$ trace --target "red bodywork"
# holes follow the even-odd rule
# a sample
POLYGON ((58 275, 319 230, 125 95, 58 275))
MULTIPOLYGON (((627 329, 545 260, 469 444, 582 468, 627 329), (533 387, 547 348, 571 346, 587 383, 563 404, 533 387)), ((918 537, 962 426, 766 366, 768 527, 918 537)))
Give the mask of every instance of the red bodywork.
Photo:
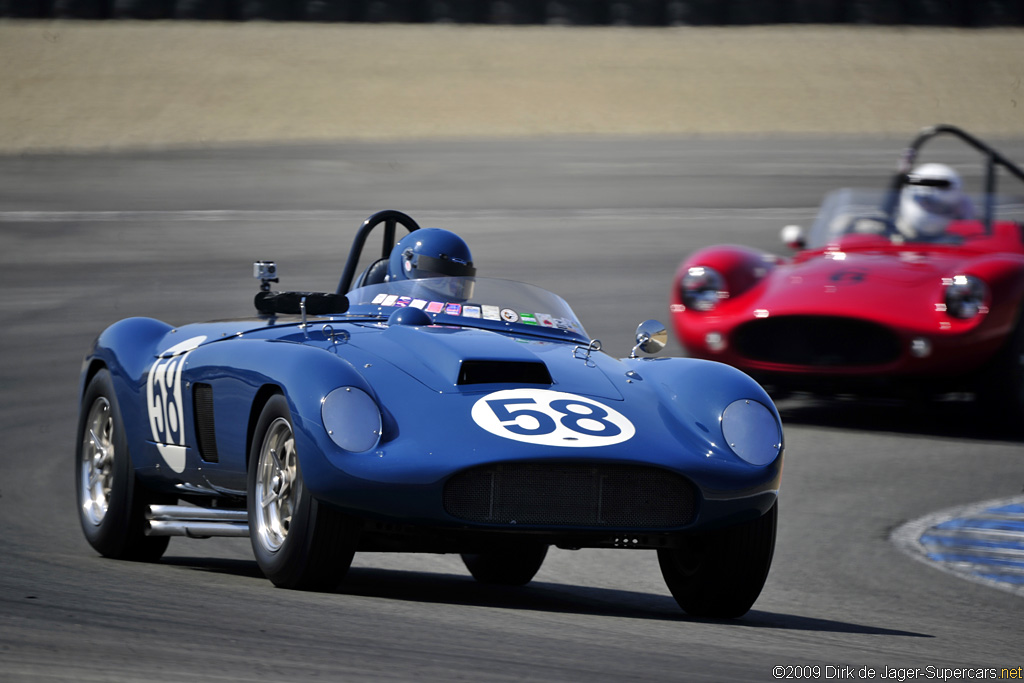
POLYGON ((824 247, 804 250, 787 259, 739 246, 720 246, 704 249, 684 260, 676 274, 670 300, 674 329, 691 356, 728 363, 769 384, 787 388, 842 390, 895 385, 934 384, 945 390, 970 389, 970 381, 1004 346, 1017 324, 1024 299, 1024 228, 1017 222, 995 222, 989 232, 980 221, 964 221, 951 225, 947 231, 960 237, 959 243, 909 243, 882 235, 844 234, 824 247), (724 277, 726 292, 711 311, 688 310, 681 296, 680 281, 694 267, 711 267, 724 277), (945 310, 945 290, 953 277, 967 275, 979 277, 989 289, 980 313, 971 319, 958 319, 945 310))

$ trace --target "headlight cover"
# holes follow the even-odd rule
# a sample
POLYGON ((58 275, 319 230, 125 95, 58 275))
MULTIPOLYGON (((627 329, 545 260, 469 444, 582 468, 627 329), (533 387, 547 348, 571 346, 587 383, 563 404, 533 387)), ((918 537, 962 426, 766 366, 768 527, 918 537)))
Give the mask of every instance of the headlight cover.
POLYGON ((346 451, 358 453, 373 449, 380 441, 382 429, 381 413, 375 401, 367 394, 358 388, 345 386, 334 390, 323 399, 321 404, 322 422, 328 434, 334 443, 346 451))
POLYGON ((689 268, 680 281, 680 296, 686 308, 703 312, 708 312, 714 309, 720 300, 728 297, 725 279, 720 273, 712 268, 704 266, 695 266, 689 268))
POLYGON ((749 464, 760 466, 769 464, 775 460, 782 448, 782 434, 780 426, 774 414, 760 402, 752 399, 743 399, 732 402, 723 412, 721 419, 723 434, 730 448, 736 455, 749 464))
POLYGON ((966 320, 973 318, 987 310, 987 304, 989 293, 987 285, 979 278, 969 275, 958 275, 944 280, 945 287, 945 300, 946 312, 953 317, 966 320))

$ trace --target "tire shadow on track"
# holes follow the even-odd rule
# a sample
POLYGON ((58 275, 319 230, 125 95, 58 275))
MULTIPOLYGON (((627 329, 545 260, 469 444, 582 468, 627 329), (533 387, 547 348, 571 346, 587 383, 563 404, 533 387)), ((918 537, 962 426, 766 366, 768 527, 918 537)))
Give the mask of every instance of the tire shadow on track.
POLYGON ((1001 422, 973 401, 960 398, 941 400, 867 399, 859 397, 842 397, 828 398, 797 395, 776 400, 776 404, 784 423, 865 431, 886 432, 909 435, 1016 443, 1024 442, 1019 427, 1015 428, 1001 422))
MULTIPOLYGON (((738 620, 699 619, 690 617, 680 610, 673 598, 649 593, 533 581, 528 586, 512 587, 480 584, 470 577, 449 574, 360 567, 352 569, 338 588, 323 595, 367 597, 408 602, 575 614, 593 616, 702 623, 716 623, 766 629, 929 638, 928 634, 753 609, 738 620)), ((184 557, 165 557, 161 564, 199 571, 263 579, 255 561, 184 557)), ((267 590, 276 590, 267 582, 267 590)))

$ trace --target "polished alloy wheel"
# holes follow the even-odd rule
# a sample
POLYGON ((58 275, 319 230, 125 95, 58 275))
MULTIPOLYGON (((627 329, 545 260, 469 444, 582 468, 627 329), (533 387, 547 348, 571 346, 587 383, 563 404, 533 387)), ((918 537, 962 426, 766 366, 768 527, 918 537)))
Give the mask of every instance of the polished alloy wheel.
POLYGON ((296 485, 298 474, 293 432, 287 419, 279 417, 268 428, 259 455, 255 494, 256 498, 256 532, 261 543, 270 552, 277 552, 286 540, 297 501, 296 485))
POLYGON ((102 523, 107 513, 114 474, 114 447, 113 443, 114 423, 109 401, 101 396, 94 401, 88 414, 83 434, 82 455, 79 469, 80 477, 81 502, 85 519, 97 526, 102 523))

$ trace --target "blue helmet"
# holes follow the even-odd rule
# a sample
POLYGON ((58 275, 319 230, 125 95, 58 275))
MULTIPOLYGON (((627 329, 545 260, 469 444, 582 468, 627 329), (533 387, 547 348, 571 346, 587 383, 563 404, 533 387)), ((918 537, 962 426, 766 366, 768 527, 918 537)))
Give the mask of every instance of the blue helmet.
POLYGON ((476 274, 470 251, 466 243, 457 235, 447 230, 435 228, 426 228, 413 231, 400 240, 391 251, 388 267, 388 281, 426 278, 431 277, 470 277, 476 274))

